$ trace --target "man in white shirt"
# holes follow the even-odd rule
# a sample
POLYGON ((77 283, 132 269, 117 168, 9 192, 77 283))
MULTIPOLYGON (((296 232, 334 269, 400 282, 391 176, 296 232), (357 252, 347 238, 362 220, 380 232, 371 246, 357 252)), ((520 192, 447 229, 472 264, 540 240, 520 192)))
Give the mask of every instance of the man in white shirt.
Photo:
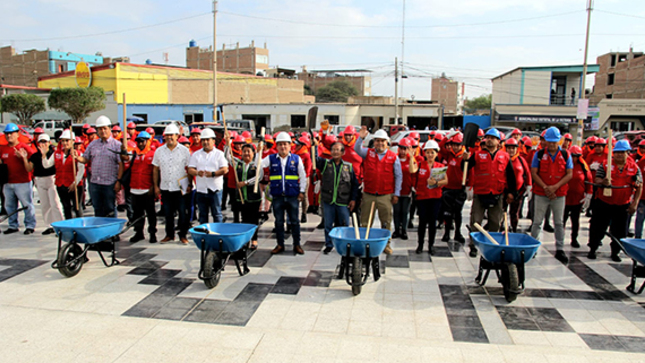
POLYGON ((277 254, 284 251, 284 215, 286 210, 292 230, 294 250, 294 254, 304 254, 304 251, 300 245, 300 235, 299 204, 305 197, 305 193, 307 185, 307 179, 305 170, 302 161, 299 156, 290 153, 291 147, 291 139, 288 133, 282 132, 276 137, 276 146, 279 154, 269 155, 262 160, 261 167, 264 169, 269 167, 270 193, 273 199, 273 211, 275 219, 275 227, 278 245, 272 250, 271 254, 277 254))
MULTIPOLYGON (((189 149, 177 142, 179 135, 179 129, 174 125, 168 125, 164 131, 164 136, 165 144, 156 149, 153 160, 154 170, 153 174, 155 194, 161 197, 164 209, 166 222, 165 225, 166 237, 159 242, 166 243, 174 240, 175 230, 174 215, 178 211, 179 219, 179 228, 178 235, 182 244, 187 245, 188 241, 186 237, 189 223, 188 219, 183 211, 185 210, 185 198, 182 198, 182 191, 179 183, 185 178, 189 179, 186 170, 191 155, 189 149)), ((190 180, 188 180, 188 190, 185 192, 190 192, 191 186, 190 180)))
POLYGON ((190 159, 188 166, 188 174, 195 177, 196 195, 196 202, 199 209, 199 220, 200 224, 208 223, 209 210, 211 211, 215 223, 222 223, 221 203, 222 199, 223 177, 228 171, 228 163, 223 152, 215 147, 215 135, 212 129, 206 128, 201 133, 201 139, 202 149, 194 152, 190 159))

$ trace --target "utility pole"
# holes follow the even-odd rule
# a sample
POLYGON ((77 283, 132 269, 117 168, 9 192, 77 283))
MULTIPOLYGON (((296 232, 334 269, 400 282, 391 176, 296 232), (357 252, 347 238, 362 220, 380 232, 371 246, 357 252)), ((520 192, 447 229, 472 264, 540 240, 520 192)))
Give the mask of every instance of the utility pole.
MULTIPOLYGON (((587 63, 589 40, 591 13, 593 9, 593 0, 587 0, 587 20, 586 35, 584 55, 583 69, 582 80, 581 84, 582 88, 579 93, 581 100, 586 99, 586 89, 587 63)), ((584 123, 585 119, 579 119, 578 122, 577 145, 582 146, 583 139, 584 123)))
POLYGON ((213 3, 213 109, 213 121, 217 123, 217 109, 218 105, 217 100, 217 35, 217 23, 216 19, 217 15, 217 5, 218 1, 214 0, 213 3))
POLYGON ((395 106, 395 110, 394 114, 395 116, 394 125, 398 125, 399 114, 398 111, 398 59, 399 58, 395 57, 395 106))

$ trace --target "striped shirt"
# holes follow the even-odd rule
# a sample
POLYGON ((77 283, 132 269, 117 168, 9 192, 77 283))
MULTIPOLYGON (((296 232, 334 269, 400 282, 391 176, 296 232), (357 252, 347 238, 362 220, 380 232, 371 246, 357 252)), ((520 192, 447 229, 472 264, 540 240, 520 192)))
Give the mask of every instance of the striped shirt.
POLYGON ((118 171, 120 162, 121 142, 120 142, 111 137, 105 141, 99 138, 93 141, 89 144, 83 156, 87 159, 92 171, 90 182, 101 185, 112 185, 118 180, 118 171))

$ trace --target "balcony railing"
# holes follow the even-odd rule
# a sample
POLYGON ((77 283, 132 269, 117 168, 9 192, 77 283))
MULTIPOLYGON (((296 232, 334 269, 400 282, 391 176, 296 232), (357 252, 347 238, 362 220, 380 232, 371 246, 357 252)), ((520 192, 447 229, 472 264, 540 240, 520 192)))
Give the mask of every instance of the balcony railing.
POLYGON ((578 97, 577 96, 573 97, 562 94, 552 94, 550 97, 550 105, 556 105, 573 106, 577 106, 578 97))

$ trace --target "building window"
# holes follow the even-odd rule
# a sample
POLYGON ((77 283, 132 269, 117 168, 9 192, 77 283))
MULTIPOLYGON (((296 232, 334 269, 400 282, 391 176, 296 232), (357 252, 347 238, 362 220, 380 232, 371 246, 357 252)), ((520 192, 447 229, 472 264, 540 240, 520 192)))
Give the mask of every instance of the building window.
POLYGON ((184 114, 184 120, 187 124, 191 124, 194 122, 202 122, 204 121, 204 117, 202 113, 186 113, 188 114, 184 114))
POLYGON ((606 97, 608 99, 613 99, 613 94, 606 94, 605 98, 606 97))
POLYGON ((58 73, 60 73, 64 72, 64 66, 63 64, 59 64, 58 67, 58 73))
POLYGON ((267 55, 261 55, 257 54, 256 57, 256 63, 267 64, 269 63, 267 55))
POLYGON ((325 114, 324 119, 328 120, 330 124, 335 125, 339 125, 339 116, 337 115, 326 115, 325 114))
POLYGON ((610 128, 614 131, 625 132, 634 130, 634 122, 611 122, 610 124, 610 128))
POLYGON ((291 115, 291 127, 294 128, 302 128, 306 127, 306 116, 304 115, 291 115))
POLYGON ((608 74, 607 85, 613 85, 615 80, 615 74, 608 74))
POLYGON ((616 55, 611 55, 611 58, 610 67, 615 67, 616 63, 616 55))
POLYGON ((139 114, 133 113, 134 118, 135 117, 139 117, 143 119, 143 122, 140 123, 147 124, 148 119, 148 115, 146 114, 139 114))

